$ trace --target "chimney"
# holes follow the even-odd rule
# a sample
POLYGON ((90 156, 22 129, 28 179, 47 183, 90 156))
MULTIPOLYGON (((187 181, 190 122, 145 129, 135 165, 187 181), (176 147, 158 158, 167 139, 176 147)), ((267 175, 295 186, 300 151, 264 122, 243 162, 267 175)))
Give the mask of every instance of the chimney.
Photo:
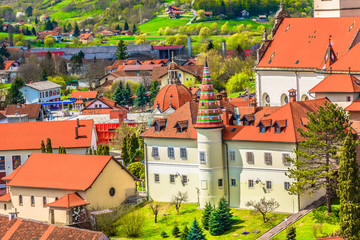
POLYGON ((226 50, 226 41, 223 41, 222 44, 222 48, 223 56, 226 56, 227 55, 226 50))
POLYGON ((79 137, 78 130, 78 126, 75 126, 75 139, 78 139, 79 137))
POLYGON ((191 42, 191 38, 188 34, 187 39, 187 43, 188 47, 187 45, 188 49, 188 57, 191 58, 192 56, 191 42))
POLYGON ((295 89, 291 89, 288 91, 289 93, 290 102, 296 102, 296 98, 297 94, 296 96, 296 90, 295 89))
POLYGON ((222 109, 222 118, 224 125, 229 125, 229 111, 226 109, 222 109))
POLYGON ((78 117, 77 120, 77 125, 75 126, 79 127, 80 126, 78 117))

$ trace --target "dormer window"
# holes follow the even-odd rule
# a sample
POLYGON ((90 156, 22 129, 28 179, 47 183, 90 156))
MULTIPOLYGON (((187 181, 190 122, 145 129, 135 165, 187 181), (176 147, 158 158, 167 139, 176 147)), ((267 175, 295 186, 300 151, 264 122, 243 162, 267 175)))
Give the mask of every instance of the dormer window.
POLYGON ((259 127, 259 129, 261 133, 265 133, 266 132, 266 128, 262 123, 259 127))
POLYGON ((287 120, 276 120, 273 125, 274 129, 274 133, 278 133, 277 134, 281 133, 281 132, 287 125, 287 120))
POLYGON ((156 123, 154 126, 155 130, 155 132, 159 132, 161 129, 160 130, 160 125, 156 123))
POLYGON ((264 133, 268 130, 267 129, 271 127, 272 120, 271 119, 268 119, 264 120, 260 120, 260 121, 257 126, 258 128, 259 126, 259 131, 260 133, 264 133))
POLYGON ((279 125, 277 124, 275 124, 274 129, 275 129, 275 133, 281 133, 281 129, 279 125))
POLYGON ((248 126, 253 125, 254 119, 255 119, 253 114, 246 114, 248 115, 243 115, 240 120, 241 121, 243 126, 248 126))
POLYGON ((167 119, 157 119, 150 125, 154 127, 155 131, 155 132, 159 132, 164 128, 166 127, 166 123, 167 119))
POLYGON ((182 121, 179 121, 174 125, 174 129, 175 127, 177 129, 177 133, 181 133, 185 131, 187 129, 188 125, 188 121, 186 120, 182 121))

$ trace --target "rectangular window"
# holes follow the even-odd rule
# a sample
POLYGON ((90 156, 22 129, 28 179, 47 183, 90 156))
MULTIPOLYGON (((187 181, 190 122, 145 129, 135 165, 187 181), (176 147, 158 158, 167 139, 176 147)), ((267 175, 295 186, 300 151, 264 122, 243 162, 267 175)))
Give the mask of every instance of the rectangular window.
POLYGON ((152 154, 151 152, 152 156, 153 157, 158 157, 159 155, 158 147, 152 147, 152 154))
POLYGON ((231 179, 231 186, 235 187, 236 185, 236 179, 231 179))
POLYGON ((290 166, 291 164, 291 162, 286 159, 290 158, 290 154, 288 153, 283 153, 282 155, 282 159, 284 166, 290 166))
POLYGON ((175 175, 170 175, 170 183, 175 183, 175 175))
POLYGON ((218 179, 218 186, 219 188, 223 187, 223 179, 218 179))
POLYGON ((168 147, 168 156, 169 158, 174 159, 175 157, 174 151, 174 147, 168 147))
POLYGON ((253 188, 254 186, 254 181, 252 180, 248 180, 248 186, 249 188, 253 188))
POLYGON ((231 161, 235 161, 235 151, 229 151, 229 158, 231 161))
POLYGON ((160 181, 159 174, 154 174, 155 183, 159 183, 160 181))
POLYGON ((268 165, 272 165, 272 154, 268 152, 265 152, 264 155, 265 164, 268 165))
POLYGON ((0 170, 5 170, 5 156, 0 156, 0 170))
POLYGON ((199 155, 200 163, 201 163, 205 164, 206 162, 206 157, 205 152, 200 152, 199 155))
POLYGON ((12 156, 12 160, 13 170, 14 170, 20 166, 21 164, 21 156, 17 155, 16 156, 12 156))
POLYGON ((270 181, 266 181, 266 188, 268 189, 272 189, 272 182, 270 181))
POLYGON ((290 183, 288 182, 284 182, 284 189, 286 189, 286 190, 290 188, 290 183))
POLYGON ((186 147, 180 147, 180 158, 183 159, 187 159, 187 151, 186 147))
POLYGON ((350 102, 351 101, 351 97, 349 96, 347 96, 347 101, 350 102))
POLYGON ((252 152, 246 152, 246 160, 248 164, 254 164, 254 153, 252 152))
POLYGON ((99 107, 97 106, 99 105, 95 104, 95 108, 99 107))
POLYGON ((182 179, 183 184, 187 184, 188 180, 187 176, 185 174, 184 176, 183 174, 182 179))

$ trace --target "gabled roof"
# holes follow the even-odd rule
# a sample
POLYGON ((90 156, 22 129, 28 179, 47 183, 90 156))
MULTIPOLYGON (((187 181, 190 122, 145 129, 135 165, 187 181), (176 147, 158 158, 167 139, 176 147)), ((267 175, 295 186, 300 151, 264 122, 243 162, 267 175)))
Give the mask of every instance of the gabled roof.
POLYGON ((44 223, 32 220, 17 218, 10 220, 8 216, 0 215, 0 239, 39 239, 43 240, 64 239, 81 240, 85 239, 90 240, 107 240, 109 239, 106 235, 101 232, 97 232, 73 227, 54 225, 44 223))
POLYGON ((4 123, 0 124, 0 131, 2 135, 7 137, 0 138, 0 151, 28 149, 40 149, 42 139, 45 143, 47 138, 51 139, 53 148, 59 148, 59 146, 67 148, 74 148, 91 147, 91 142, 93 127, 93 120, 80 120, 80 127, 78 128, 79 138, 75 140, 75 126, 77 125, 77 121, 72 120, 68 121, 57 121, 35 122, 9 123, 4 123))
POLYGON ((345 108, 346 111, 353 112, 360 112, 360 98, 356 99, 358 100, 353 101, 350 105, 345 108))
POLYGON ((10 192, 9 192, 1 196, 0 197, 0 202, 10 202, 11 201, 11 197, 10 192))
MULTIPOLYGON (((198 79, 201 79, 203 72, 204 66, 202 65, 181 65, 183 66, 179 66, 179 69, 184 72, 186 72, 194 76, 198 79)), ((162 77, 168 73, 168 67, 166 66, 162 67, 155 67, 153 70, 152 77, 152 81, 157 80, 162 77)))
POLYGON ((41 108, 41 104, 37 103, 38 104, 27 104, 15 105, 17 104, 8 105, 6 109, 5 115, 27 114, 29 118, 37 118, 39 115, 41 108))
POLYGON ((17 173, 20 169, 22 166, 23 165, 21 165, 17 167, 13 172, 6 176, 1 179, 1 180, 8 181, 12 180, 17 173))
POLYGON ((90 36, 94 36, 94 33, 90 32, 92 33, 84 33, 79 36, 80 39, 84 39, 85 40, 89 39, 90 36))
POLYGON ((33 153, 22 166, 21 168, 13 178, 7 185, 11 186, 40 188, 61 189, 85 191, 89 188, 112 158, 111 156, 91 155, 61 154, 41 153, 33 153))
POLYGON ((98 91, 73 91, 70 96, 70 98, 71 98, 80 99, 78 98, 87 99, 93 99, 97 97, 98 91))
POLYGON ((360 17, 336 17, 332 18, 287 18, 283 19, 272 40, 261 60, 256 68, 298 68, 322 69, 325 64, 325 57, 329 43, 329 36, 331 36, 331 44, 339 62, 351 47, 360 26, 360 17))
POLYGON ((70 208, 78 206, 83 206, 89 204, 89 203, 83 200, 79 195, 75 193, 70 193, 72 194, 67 194, 59 199, 53 202, 44 205, 54 207, 66 208, 70 208))
POLYGON ((13 60, 7 60, 5 61, 4 62, 4 70, 9 70, 9 69, 11 66, 13 64, 17 61, 13 60))
POLYGON ((151 65, 126 65, 122 70, 126 72, 127 71, 151 71, 155 68, 157 67, 161 67, 163 65, 161 64, 153 64, 151 65))
POLYGON ((126 109, 116 104, 116 101, 109 99, 104 96, 102 96, 100 97, 95 99, 85 104, 85 108, 82 111, 82 115, 91 115, 106 114, 110 114, 111 111, 118 110, 126 110, 126 109), (101 102, 108 107, 105 108, 90 108, 90 104, 91 105, 97 101, 101 102))
POLYGON ((328 76, 324 79, 318 84, 316 86, 309 90, 309 92, 320 93, 328 93, 332 92, 339 93, 349 93, 360 92, 360 80, 358 79, 354 76, 347 74, 333 74, 328 76))
POLYGON ((36 82, 28 84, 25 84, 25 86, 32 88, 39 91, 47 90, 55 88, 59 88, 62 86, 60 85, 50 81, 42 81, 40 82, 36 82))

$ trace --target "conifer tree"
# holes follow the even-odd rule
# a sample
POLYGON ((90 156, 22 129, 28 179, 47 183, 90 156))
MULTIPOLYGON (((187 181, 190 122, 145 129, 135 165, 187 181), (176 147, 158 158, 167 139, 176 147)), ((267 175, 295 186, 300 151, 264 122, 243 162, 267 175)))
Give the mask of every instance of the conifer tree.
POLYGON ((41 146, 41 152, 44 153, 46 152, 45 144, 43 140, 42 139, 41 146))
POLYGON ((207 202, 205 206, 205 208, 202 214, 202 224, 204 229, 209 230, 209 219, 211 214, 214 209, 213 205, 209 202, 207 202))
POLYGON ((92 150, 92 148, 90 148, 88 154, 89 155, 93 155, 92 150))
POLYGON ((134 23, 132 33, 134 33, 135 34, 137 30, 137 28, 135 24, 134 23))
POLYGON ((137 151, 139 147, 139 142, 137 137, 136 134, 133 134, 128 140, 129 157, 131 162, 135 160, 137 153, 137 151))
POLYGON ((122 81, 120 81, 118 86, 113 94, 112 98, 117 104, 122 106, 126 104, 124 104, 124 99, 123 94, 124 90, 123 86, 122 81))
POLYGON ((296 240, 296 228, 293 226, 291 226, 287 228, 287 231, 286 240, 296 240))
POLYGON ((296 167, 290 169, 288 176, 299 181, 293 182, 288 190, 291 194, 300 194, 304 193, 311 194, 320 189, 325 188, 327 211, 331 213, 331 198, 333 191, 332 181, 336 179, 336 172, 338 164, 338 152, 343 141, 345 140, 346 134, 345 130, 351 126, 348 115, 341 107, 331 103, 325 102, 325 106, 320 106, 318 112, 308 112, 307 116, 309 120, 305 130, 301 128, 297 129, 304 140, 298 144, 298 148, 295 150, 297 157, 291 160, 296 167))
POLYGON ((130 87, 128 83, 126 83, 125 86, 123 93, 123 94, 125 105, 132 105, 132 100, 130 99, 132 95, 130 87))
POLYGON ((187 225, 184 226, 186 227, 184 227, 182 232, 181 233, 180 240, 187 240, 188 235, 189 231, 189 229, 187 225))
POLYGON ((128 21, 125 21, 124 28, 124 30, 129 30, 129 26, 127 22, 128 21))
POLYGON ((10 56, 10 54, 5 45, 3 45, 0 49, 0 55, 6 58, 9 58, 10 56))
POLYGON ((124 165, 127 165, 129 162, 130 161, 128 151, 128 145, 129 137, 128 135, 123 139, 122 146, 121 157, 124 163, 124 165))
POLYGON ((66 150, 65 147, 62 147, 62 154, 66 154, 66 150))
POLYGON ((120 30, 121 32, 121 28, 119 24, 117 24, 115 28, 115 30, 120 30))
POLYGON ((209 230, 212 235, 219 235, 225 232, 226 231, 231 229, 232 223, 232 214, 228 205, 224 197, 223 196, 220 200, 216 209, 212 211, 212 212, 209 219, 209 230))
POLYGON ((224 230, 220 221, 221 217, 219 212, 218 209, 216 209, 212 211, 209 219, 209 231, 211 235, 215 235, 216 236, 221 234, 224 233, 224 230))
POLYGON ((6 103, 9 104, 24 104, 25 102, 25 100, 21 91, 20 92, 20 88, 24 85, 24 83, 21 78, 17 77, 14 81, 9 90, 8 89, 8 93, 6 96, 6 103))
POLYGON ((187 240, 205 240, 205 235, 203 233, 201 228, 197 222, 196 219, 194 219, 192 227, 191 227, 187 237, 187 240))
POLYGON ((172 235, 176 238, 180 235, 180 231, 177 224, 175 224, 172 230, 172 235))
POLYGON ((156 80, 152 82, 150 88, 150 92, 149 99, 152 104, 153 104, 158 93, 160 89, 160 85, 158 81, 157 82, 156 80))
POLYGON ((39 24, 37 23, 39 22, 37 17, 35 17, 35 24, 39 24))
POLYGON ((46 152, 49 153, 53 153, 52 144, 51 143, 51 139, 49 138, 47 138, 46 147, 46 152))
POLYGON ((360 188, 359 169, 358 165, 356 161, 357 159, 356 148, 358 144, 353 138, 350 129, 343 145, 342 151, 340 155, 340 164, 338 174, 338 185, 337 193, 340 200, 339 214, 340 222, 340 228, 343 235, 347 237, 346 239, 353 240, 360 239, 360 198, 359 194, 360 188))
POLYGON ((147 98, 145 87, 141 84, 140 84, 136 91, 135 106, 141 107, 145 106, 148 102, 148 96, 147 98))
POLYGON ((0 70, 4 70, 5 66, 5 62, 2 56, 0 56, 0 70))
POLYGON ((73 33, 73 37, 78 38, 80 35, 81 34, 78 26, 77 22, 75 22, 74 32, 73 33))
POLYGON ((128 58, 127 47, 124 40, 119 40, 116 51, 115 55, 117 60, 126 60, 128 58))
POLYGON ((52 21, 47 21, 46 20, 44 29, 47 30, 53 30, 53 26, 51 22, 52 21))

